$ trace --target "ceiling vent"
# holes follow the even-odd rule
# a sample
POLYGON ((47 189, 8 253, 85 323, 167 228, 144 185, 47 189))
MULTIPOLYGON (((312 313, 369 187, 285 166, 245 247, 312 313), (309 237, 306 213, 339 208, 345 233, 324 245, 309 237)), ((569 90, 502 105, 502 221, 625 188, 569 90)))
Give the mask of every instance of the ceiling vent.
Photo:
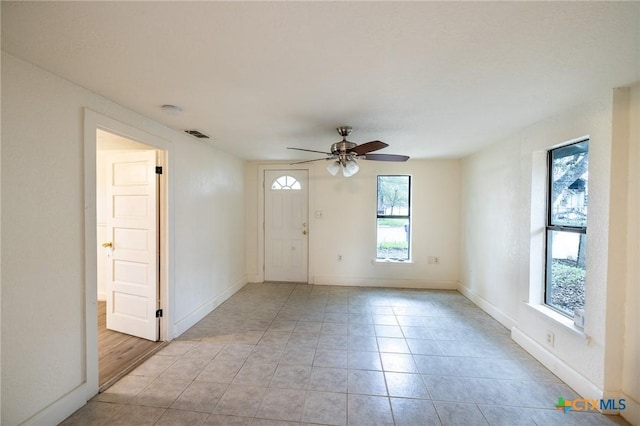
POLYGON ((206 135, 197 130, 183 130, 187 133, 197 138, 202 139, 207 139, 210 137, 206 135))

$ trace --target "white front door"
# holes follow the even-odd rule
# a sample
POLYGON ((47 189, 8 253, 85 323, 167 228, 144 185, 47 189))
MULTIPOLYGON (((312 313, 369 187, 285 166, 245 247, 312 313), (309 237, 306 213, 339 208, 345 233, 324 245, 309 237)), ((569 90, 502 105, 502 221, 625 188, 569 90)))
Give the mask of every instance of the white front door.
POLYGON ((265 236, 265 281, 279 281, 308 282, 308 170, 265 170, 265 210, 264 214, 265 226, 264 232, 265 236))
POLYGON ((158 341, 159 333, 158 320, 156 313, 158 298, 158 188, 156 170, 156 150, 113 153, 109 157, 107 167, 107 239, 106 244, 112 244, 107 269, 107 328, 113 330, 154 341, 158 341))

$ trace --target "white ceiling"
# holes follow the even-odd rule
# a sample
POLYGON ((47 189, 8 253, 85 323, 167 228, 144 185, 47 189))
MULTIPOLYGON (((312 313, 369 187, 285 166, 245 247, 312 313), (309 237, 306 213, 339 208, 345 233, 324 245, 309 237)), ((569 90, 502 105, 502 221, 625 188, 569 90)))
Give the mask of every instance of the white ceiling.
POLYGON ((212 137, 208 143, 246 159, 307 159, 315 156, 287 150, 287 146, 324 150, 340 138, 334 130, 337 125, 351 125, 355 129, 349 140, 359 143, 379 138, 391 146, 380 153, 408 154, 415 158, 461 157, 519 129, 584 101, 588 96, 640 80, 640 2, 130 2, 2 2, 2 49, 40 66, 142 114, 176 129, 197 129, 212 137), (174 117, 160 110, 162 104, 175 104, 183 108, 183 114, 174 117))

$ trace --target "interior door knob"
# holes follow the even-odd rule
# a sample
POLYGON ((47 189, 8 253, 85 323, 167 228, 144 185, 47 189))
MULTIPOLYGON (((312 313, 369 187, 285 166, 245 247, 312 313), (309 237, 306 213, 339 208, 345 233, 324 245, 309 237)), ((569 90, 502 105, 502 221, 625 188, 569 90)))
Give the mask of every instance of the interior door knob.
POLYGON ((307 231, 305 230, 304 229, 302 233, 304 234, 302 235, 307 235, 307 231))
POLYGON ((113 246, 112 242, 106 242, 102 244, 102 247, 107 248, 112 248, 113 246))

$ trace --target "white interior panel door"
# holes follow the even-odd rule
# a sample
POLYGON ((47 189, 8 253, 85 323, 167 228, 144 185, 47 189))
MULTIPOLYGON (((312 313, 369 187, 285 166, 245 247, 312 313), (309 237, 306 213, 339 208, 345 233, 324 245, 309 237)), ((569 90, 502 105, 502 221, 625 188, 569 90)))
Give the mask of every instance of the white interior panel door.
POLYGON ((265 170, 265 210, 264 214, 265 224, 265 281, 279 281, 308 282, 308 170, 265 170))
POLYGON ((111 246, 107 269, 107 328, 113 330, 154 341, 158 340, 159 329, 156 314, 158 299, 158 200, 156 166, 156 151, 133 151, 109 154, 107 169, 107 236, 110 240, 104 243, 111 246))

